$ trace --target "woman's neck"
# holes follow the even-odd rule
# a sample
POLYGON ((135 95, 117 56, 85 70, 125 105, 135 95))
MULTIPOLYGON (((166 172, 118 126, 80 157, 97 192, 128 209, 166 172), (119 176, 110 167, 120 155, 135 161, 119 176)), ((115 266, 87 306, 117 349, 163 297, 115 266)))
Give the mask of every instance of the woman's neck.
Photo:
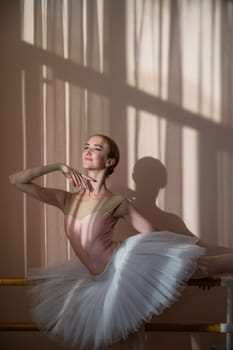
POLYGON ((104 196, 107 193, 109 193, 109 191, 106 185, 106 181, 105 171, 98 171, 100 172, 93 171, 89 171, 88 174, 90 177, 95 179, 97 181, 95 182, 91 182, 91 188, 87 190, 87 194, 88 193, 90 197, 96 198, 104 196))

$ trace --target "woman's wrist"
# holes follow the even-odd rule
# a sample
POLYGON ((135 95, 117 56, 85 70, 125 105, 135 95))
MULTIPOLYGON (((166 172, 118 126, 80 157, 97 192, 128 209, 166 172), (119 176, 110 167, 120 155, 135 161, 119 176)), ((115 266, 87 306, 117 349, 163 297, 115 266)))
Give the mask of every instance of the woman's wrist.
POLYGON ((56 163, 57 169, 63 172, 67 170, 68 166, 67 164, 63 163, 56 163))

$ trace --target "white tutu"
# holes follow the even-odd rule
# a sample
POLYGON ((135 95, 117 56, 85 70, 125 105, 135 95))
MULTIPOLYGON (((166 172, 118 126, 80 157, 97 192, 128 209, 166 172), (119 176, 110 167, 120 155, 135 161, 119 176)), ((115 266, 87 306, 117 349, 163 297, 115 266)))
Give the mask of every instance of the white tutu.
POLYGON ((204 249, 196 245, 196 238, 189 237, 168 232, 155 232, 135 235, 124 241, 116 250, 104 272, 96 276, 91 275, 79 260, 72 261, 58 266, 39 271, 28 279, 43 279, 39 283, 31 287, 33 306, 33 318, 43 330, 49 331, 49 334, 58 338, 67 345, 81 349, 95 349, 107 346, 121 339, 125 339, 129 334, 139 329, 144 320, 149 320, 152 315, 158 315, 166 308, 176 301, 187 282, 196 269, 196 259, 204 253, 204 249))

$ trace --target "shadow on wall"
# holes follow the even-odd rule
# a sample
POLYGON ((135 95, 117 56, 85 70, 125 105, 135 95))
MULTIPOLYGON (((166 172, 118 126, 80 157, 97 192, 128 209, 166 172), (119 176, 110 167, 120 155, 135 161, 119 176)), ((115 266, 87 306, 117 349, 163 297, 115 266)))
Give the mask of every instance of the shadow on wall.
MULTIPOLYGON (((182 213, 181 172, 181 129, 188 126, 199 134, 199 162, 198 166, 200 175, 200 225, 204 239, 218 238, 219 233, 218 210, 218 202, 227 202, 229 212, 232 201, 232 193, 231 174, 226 167, 232 163, 226 161, 223 185, 227 184, 227 195, 219 200, 219 193, 217 189, 218 152, 223 152, 232 158, 233 142, 232 129, 229 125, 230 110, 222 109, 224 123, 218 124, 206 118, 200 112, 196 113, 182 108, 182 72, 180 52, 181 34, 179 30, 179 22, 177 2, 171 2, 170 14, 175 28, 171 31, 169 45, 169 95, 167 100, 145 92, 138 86, 131 86, 127 83, 126 70, 126 2, 104 2, 104 56, 103 73, 98 65, 99 51, 95 49, 97 32, 93 21, 96 3, 88 2, 90 15, 88 19, 87 61, 85 66, 83 59, 84 42, 81 34, 82 22, 72 22, 69 27, 72 52, 67 60, 62 56, 63 44, 59 38, 59 29, 61 25, 61 2, 49 2, 51 12, 48 23, 49 32, 48 37, 49 49, 44 51, 41 44, 41 13, 36 10, 35 31, 35 46, 21 41, 20 2, 1 1, 5 8, 1 12, 3 29, 1 33, 5 48, 2 53, 3 63, 2 96, 4 96, 0 154, 5 164, 2 175, 7 182, 9 173, 21 169, 25 160, 27 166, 42 164, 45 151, 47 152, 47 162, 65 158, 65 121, 57 118, 65 115, 64 98, 64 83, 68 82, 71 88, 70 109, 72 117, 70 121, 70 162, 76 167, 76 150, 81 142, 77 141, 86 132, 96 132, 103 113, 107 115, 108 126, 106 130, 121 145, 121 149, 126 155, 120 165, 117 178, 113 180, 124 185, 127 181, 127 131, 126 110, 128 106, 133 106, 138 111, 144 111, 166 121, 168 125, 166 140, 169 151, 166 156, 166 165, 170 174, 175 169, 175 179, 179 179, 179 188, 177 193, 172 177, 167 190, 168 194, 166 199, 168 211, 182 213), (52 146, 44 150, 42 84, 46 84, 48 96, 47 144, 52 146), (25 112, 25 139, 26 160, 23 159, 22 120, 22 111, 25 112), (84 105, 82 98, 85 90, 90 97, 87 101, 87 120, 82 124, 84 105), (43 79, 41 67, 47 67, 48 71, 47 79, 43 79), (97 107, 96 97, 104 100, 103 108, 97 107), (22 83, 22 71, 24 78, 24 87, 22 83)), ((166 170, 158 160, 146 158, 138 161, 134 170, 134 180, 136 184, 136 194, 128 194, 144 215, 150 219, 157 229, 168 229, 176 232, 189 233, 188 229, 178 215, 165 212, 157 206, 156 201, 159 189, 166 185, 166 170), (147 177, 145 182, 145 170, 147 166, 152 170, 146 171, 147 177)), ((18 259, 22 265, 22 258, 18 252, 24 249, 22 219, 22 199, 20 195, 16 196, 7 185, 3 187, 3 197, 9 205, 4 207, 1 212, 4 231, 9 232, 8 240, 3 243, 8 246, 3 253, 8 267, 15 266, 5 252, 12 250, 12 246, 16 245, 18 259), (12 220, 12 209, 14 205, 15 220, 12 220)), ((39 204, 27 207, 27 224, 28 232, 34 232, 28 239, 29 264, 36 259, 30 248, 30 243, 43 250, 43 212, 39 204)), ((228 54, 222 67, 222 87, 224 92, 231 91, 232 60, 227 60, 228 54)), ((221 3, 223 17, 221 31, 222 41, 230 37, 228 27, 224 26, 225 10, 229 1, 221 3)), ((80 16, 82 2, 70 1, 72 18, 76 14, 80 16)), ((52 219, 55 241, 57 236, 56 215, 52 219)), ((224 94, 224 106, 231 106, 229 94, 224 94)), ((229 232, 232 228, 232 219, 227 217, 229 232)), ((139 133, 140 124, 135 134, 139 133)), ((135 69, 139 72, 137 63, 135 69)), ((228 50, 229 45, 223 49, 228 50)), ((37 260, 42 260, 40 255, 37 260)))
MULTIPOLYGON (((125 196, 126 196, 145 218, 151 222, 156 231, 168 231, 191 236, 198 236, 198 232, 192 233, 186 225, 182 218, 176 214, 161 209, 158 205, 158 198, 160 190, 165 189, 168 182, 168 175, 167 170, 160 160, 152 157, 143 157, 137 161, 133 169, 132 177, 135 183, 135 190, 128 188, 119 188, 119 191, 125 196)), ((206 247, 206 253, 212 255, 232 252, 232 249, 218 246, 211 245, 207 240, 201 240, 200 242, 206 247)))
POLYGON ((123 191, 127 198, 129 198, 137 209, 143 214, 143 216, 149 220, 157 231, 170 231, 178 233, 192 235, 192 234, 186 226, 182 219, 177 215, 161 209, 157 203, 157 199, 160 190, 166 188, 168 177, 167 170, 160 160, 152 157, 144 157, 137 161, 134 167, 132 176, 136 186, 135 191, 128 189, 123 191))

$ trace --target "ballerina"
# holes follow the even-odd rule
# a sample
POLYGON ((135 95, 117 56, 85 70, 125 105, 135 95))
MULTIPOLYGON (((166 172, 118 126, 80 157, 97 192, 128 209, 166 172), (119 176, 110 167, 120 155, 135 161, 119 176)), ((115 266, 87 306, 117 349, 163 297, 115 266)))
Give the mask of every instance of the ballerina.
POLYGON ((121 339, 125 339, 140 328, 145 320, 149 320, 152 315, 158 315, 177 300, 191 277, 204 277, 221 273, 232 273, 233 254, 210 257, 204 255, 205 249, 199 245, 198 238, 194 236, 188 236, 166 231, 156 232, 151 223, 141 215, 126 197, 112 193, 107 187, 106 180, 113 172, 119 161, 120 156, 118 147, 114 141, 107 136, 98 134, 93 136, 85 143, 82 158, 83 167, 87 172, 86 176, 64 163, 57 163, 21 171, 10 176, 10 182, 23 192, 43 202, 59 208, 64 213, 65 231, 77 258, 69 262, 35 271, 27 278, 40 281, 31 287, 32 313, 35 320, 43 330, 48 331, 51 336, 60 339, 64 344, 84 349, 96 349, 109 346, 121 339), (60 189, 42 187, 34 182, 38 177, 59 170, 78 190, 73 193, 60 189), (113 240, 113 229, 120 218, 127 219, 138 233, 120 243, 113 240))

